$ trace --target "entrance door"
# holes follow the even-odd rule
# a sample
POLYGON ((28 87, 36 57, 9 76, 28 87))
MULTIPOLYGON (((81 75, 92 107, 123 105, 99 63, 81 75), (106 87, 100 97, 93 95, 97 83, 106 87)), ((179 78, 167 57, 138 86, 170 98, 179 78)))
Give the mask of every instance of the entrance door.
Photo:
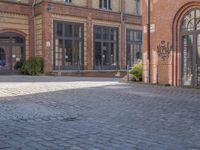
POLYGON ((184 86, 199 85, 200 85, 200 34, 197 34, 197 37, 194 33, 194 35, 184 35, 182 38, 182 81, 184 86))
POLYGON ((192 74, 194 73, 193 70, 193 64, 192 59, 194 46, 194 42, 193 35, 184 35, 182 38, 182 58, 183 56, 182 61, 182 81, 184 86, 188 86, 192 85, 194 75, 192 74))
POLYGON ((74 62, 73 64, 73 49, 72 40, 65 40, 64 45, 64 50, 65 54, 62 56, 66 57, 64 59, 64 66, 67 67, 73 66, 74 62))
POLYGON ((111 57, 110 44, 107 42, 103 42, 102 53, 102 58, 103 66, 105 67, 109 67, 111 64, 110 59, 111 61, 111 57))
POLYGON ((25 43, 24 45, 25 41, 24 38, 19 35, 15 33, 3 33, 1 34, 0 35, 0 74, 14 73, 19 71, 20 68, 22 63, 25 58, 24 53, 26 52, 24 51, 25 43))

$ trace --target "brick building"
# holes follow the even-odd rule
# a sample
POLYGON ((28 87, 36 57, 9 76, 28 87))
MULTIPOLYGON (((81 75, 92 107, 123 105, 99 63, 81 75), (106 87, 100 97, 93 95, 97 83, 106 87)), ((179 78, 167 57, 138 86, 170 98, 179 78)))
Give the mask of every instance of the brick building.
POLYGON ((21 60, 25 60, 32 56, 40 56, 44 58, 44 71, 49 72, 59 70, 64 70, 68 71, 73 70, 122 70, 126 68, 127 64, 132 64, 138 60, 141 56, 142 27, 141 26, 142 21, 141 16, 141 4, 140 0, 0 0, 0 70, 12 71, 17 69, 17 63, 21 60))
POLYGON ((191 86, 200 84, 200 1, 198 0, 158 0, 151 0, 150 7, 151 20, 150 47, 150 66, 149 63, 148 54, 147 17, 147 0, 143 0, 143 7, 142 11, 143 15, 143 43, 142 45, 144 73, 143 77, 145 82, 149 82, 149 69, 150 71, 150 82, 155 83, 169 84, 175 86, 191 86))

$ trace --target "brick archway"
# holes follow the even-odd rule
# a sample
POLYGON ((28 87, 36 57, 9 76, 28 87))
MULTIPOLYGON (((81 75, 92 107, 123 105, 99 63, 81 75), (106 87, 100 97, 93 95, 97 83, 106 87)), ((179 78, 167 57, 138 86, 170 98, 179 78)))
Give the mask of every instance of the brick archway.
POLYGON ((27 34, 19 30, 15 29, 11 29, 7 28, 9 29, 4 29, 0 30, 0 34, 5 33, 15 33, 26 38, 27 34))
POLYGON ((194 1, 192 2, 190 2, 182 6, 175 15, 173 22, 172 31, 172 39, 174 52, 172 58, 172 81, 174 86, 180 86, 181 84, 181 64, 181 57, 180 59, 181 51, 181 40, 180 38, 181 24, 184 17, 189 11, 193 9, 200 8, 200 2, 194 1))

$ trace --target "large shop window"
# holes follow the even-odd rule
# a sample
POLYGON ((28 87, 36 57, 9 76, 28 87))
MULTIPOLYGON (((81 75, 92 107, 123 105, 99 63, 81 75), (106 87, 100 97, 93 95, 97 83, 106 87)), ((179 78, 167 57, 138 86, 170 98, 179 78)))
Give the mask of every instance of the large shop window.
POLYGON ((54 24, 54 69, 57 70, 79 70, 83 69, 84 62, 83 57, 83 24, 74 23, 66 22, 55 21, 54 24))
POLYGON ((118 65, 118 30, 117 28, 98 26, 94 26, 94 69, 99 70, 113 70, 117 69, 118 65))
POLYGON ((195 85, 200 85, 200 9, 194 9, 187 13, 183 19, 181 27, 181 62, 182 70, 181 68, 182 80, 182 84, 186 86, 195 85))
POLYGON ((127 50, 126 57, 127 65, 131 66, 136 63, 142 58, 141 48, 142 44, 142 32, 137 30, 127 29, 127 50))

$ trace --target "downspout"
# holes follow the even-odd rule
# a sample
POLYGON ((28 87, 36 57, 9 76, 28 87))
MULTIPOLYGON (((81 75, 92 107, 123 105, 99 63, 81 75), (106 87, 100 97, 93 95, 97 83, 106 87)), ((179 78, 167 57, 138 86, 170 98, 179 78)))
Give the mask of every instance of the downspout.
POLYGON ((150 10, 151 12, 150 8, 151 10, 150 5, 150 0, 148 0, 147 13, 147 29, 148 27, 147 31, 148 29, 147 34, 147 43, 148 57, 149 64, 148 65, 148 75, 149 85, 151 82, 151 76, 150 78, 151 72, 151 67, 150 69, 151 65, 151 51, 150 53, 151 49, 151 42, 150 44, 151 40, 150 33, 151 23, 151 19, 150 10))
POLYGON ((35 10, 36 0, 34 0, 32 6, 32 10, 33 24, 33 36, 34 34, 33 39, 34 44, 33 47, 33 56, 35 56, 36 46, 36 38, 35 25, 35 10))
MULTIPOLYGON (((121 5, 120 6, 122 7, 120 7, 121 21, 120 20, 121 26, 121 41, 120 39, 121 45, 121 55, 122 53, 123 49, 122 51, 122 46, 123 42, 122 41, 122 37, 123 31, 122 31, 123 17, 124 13, 123 10, 123 6, 122 8, 123 4, 123 0, 121 0, 121 5)), ((122 62, 122 58, 120 55, 120 64, 121 64, 119 69, 121 70, 122 62)), ((119 55, 118 56, 119 58, 119 55)))

